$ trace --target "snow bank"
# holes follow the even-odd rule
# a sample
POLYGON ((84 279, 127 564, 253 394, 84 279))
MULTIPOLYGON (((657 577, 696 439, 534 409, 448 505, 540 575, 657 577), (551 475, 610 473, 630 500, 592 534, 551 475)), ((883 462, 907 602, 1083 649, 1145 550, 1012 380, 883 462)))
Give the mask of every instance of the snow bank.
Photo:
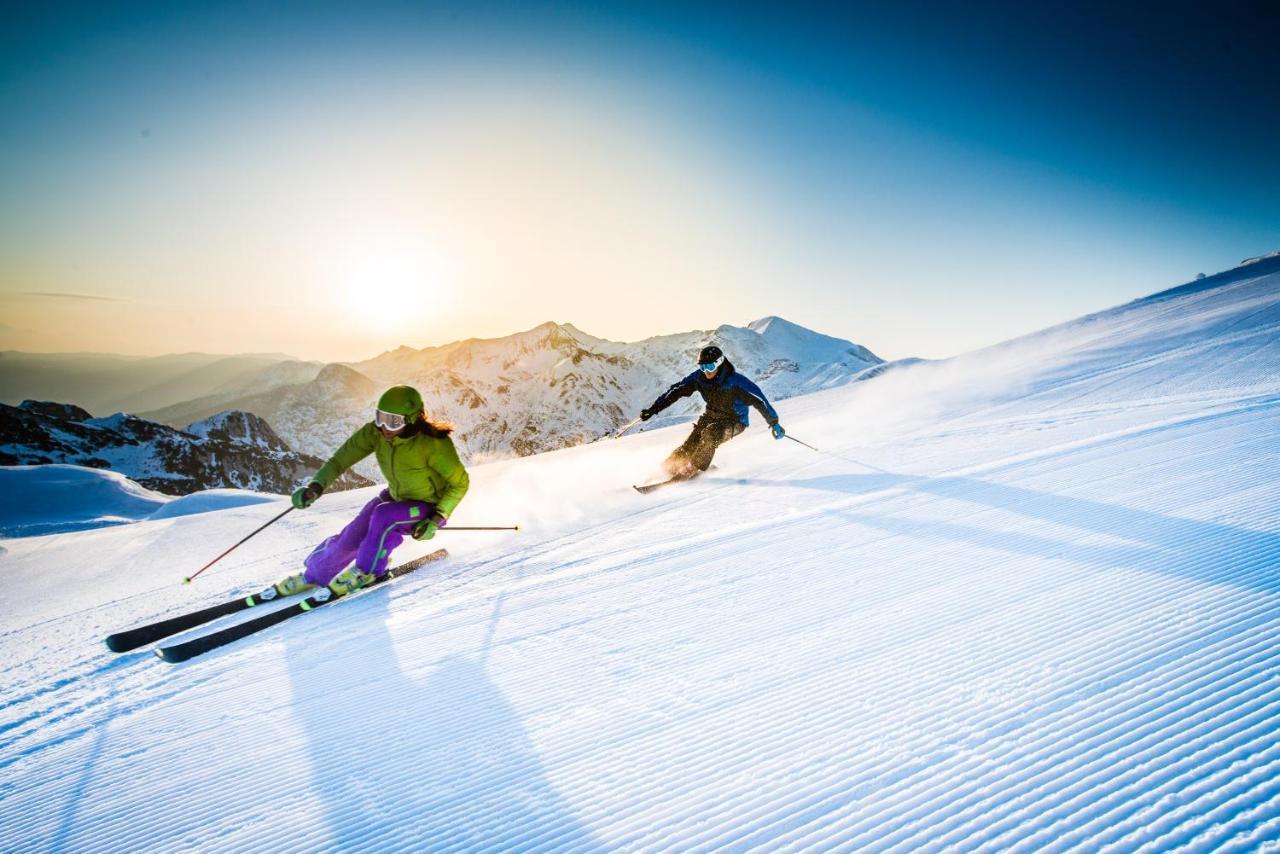
POLYGON ((55 465, 0 467, 0 536, 21 537, 78 531, 154 518, 165 518, 271 501, 277 497, 235 490, 211 490, 177 498, 151 491, 114 471, 59 464, 55 465))
POLYGON ((264 494, 232 489, 214 489, 202 491, 188 495, 169 499, 167 503, 145 518, 150 519, 164 519, 187 515, 205 513, 266 503, 278 503, 283 508, 287 502, 281 496, 264 494))

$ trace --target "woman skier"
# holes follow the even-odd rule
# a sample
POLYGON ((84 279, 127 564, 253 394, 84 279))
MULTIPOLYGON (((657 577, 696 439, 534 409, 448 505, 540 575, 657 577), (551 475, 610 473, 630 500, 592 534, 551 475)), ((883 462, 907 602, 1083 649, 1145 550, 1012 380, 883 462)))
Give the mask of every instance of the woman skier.
POLYGON ((288 577, 274 586, 280 595, 293 595, 325 584, 338 597, 364 586, 385 573, 390 555, 408 532, 417 540, 430 540, 445 523, 469 488, 469 477, 450 438, 451 426, 427 419, 421 395, 409 386, 394 386, 379 398, 374 420, 359 428, 314 475, 310 483, 291 494, 294 508, 307 509, 349 468, 373 452, 388 484, 341 532, 326 539, 305 559, 305 572, 288 577))
POLYGON ((706 401, 706 409, 683 444, 664 461, 663 467, 672 479, 680 480, 691 478, 707 470, 718 447, 743 432, 749 423, 748 406, 754 407, 767 422, 775 439, 783 439, 785 432, 779 423, 779 416, 756 384, 737 372, 718 346, 710 345, 702 349, 698 358, 698 369, 670 387, 649 407, 641 411, 640 418, 646 421, 679 399, 698 391, 706 401))

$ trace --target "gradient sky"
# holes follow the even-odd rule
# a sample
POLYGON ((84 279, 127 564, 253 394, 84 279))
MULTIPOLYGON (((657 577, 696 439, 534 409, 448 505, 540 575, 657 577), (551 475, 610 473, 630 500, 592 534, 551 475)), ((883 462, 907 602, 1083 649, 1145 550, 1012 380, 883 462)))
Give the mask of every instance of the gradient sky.
POLYGON ((33 7, 6 20, 0 49, 0 350, 122 352, 280 352, 323 360, 366 358, 386 349, 508 334, 553 319, 622 341, 775 315, 863 344, 885 357, 952 355, 1166 288, 1280 247, 1280 59, 1272 41, 1280 19, 1276 2, 1209 4, 964 4, 643 4, 360 4, 169 4, 33 7))

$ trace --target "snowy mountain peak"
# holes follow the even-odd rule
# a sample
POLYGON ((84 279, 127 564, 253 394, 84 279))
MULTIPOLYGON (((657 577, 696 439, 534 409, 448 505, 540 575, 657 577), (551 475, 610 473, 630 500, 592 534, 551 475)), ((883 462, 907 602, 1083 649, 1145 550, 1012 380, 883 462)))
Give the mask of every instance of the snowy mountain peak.
POLYGON ((290 448, 275 432, 265 420, 254 414, 238 410, 228 410, 209 418, 193 423, 186 428, 185 432, 201 437, 254 446, 272 451, 289 452, 290 448))
POLYGON ((747 324, 747 328, 752 330, 764 336, 771 324, 788 324, 788 322, 777 316, 770 315, 751 322, 747 324))
POLYGON ((376 398, 378 391, 378 386, 364 374, 346 365, 335 363, 331 363, 322 368, 310 385, 329 393, 376 398))
POLYGON ((810 359, 841 361, 850 356, 857 360, 874 364, 882 361, 865 348, 852 342, 818 333, 777 316, 768 316, 749 323, 747 328, 755 332, 771 344, 794 353, 803 353, 810 359))
POLYGON ((118 432, 138 427, 132 422, 143 423, 142 420, 123 412, 118 412, 111 415, 98 418, 93 418, 83 421, 88 426, 99 429, 118 432))

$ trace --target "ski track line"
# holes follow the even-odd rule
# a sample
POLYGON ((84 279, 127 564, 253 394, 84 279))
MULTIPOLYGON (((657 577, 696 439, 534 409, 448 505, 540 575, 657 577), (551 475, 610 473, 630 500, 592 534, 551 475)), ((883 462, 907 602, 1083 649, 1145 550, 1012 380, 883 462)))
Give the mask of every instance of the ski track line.
MULTIPOLYGON (((1265 780, 1260 787, 1262 794, 1271 796, 1267 802, 1251 809, 1242 805, 1224 804, 1215 809, 1205 821, 1196 823, 1207 826, 1194 828, 1183 834, 1179 834, 1172 840, 1158 840, 1164 851, 1182 850, 1191 851, 1216 852, 1234 850, 1254 852, 1267 849, 1266 845, 1260 848, 1254 843, 1248 845, 1246 831, 1252 830, 1255 837, 1261 828, 1276 825, 1276 793, 1280 788, 1272 773, 1271 779, 1265 780), (1249 826, 1265 816, 1272 816, 1254 827, 1249 826)), ((1274 847, 1277 836, 1273 833, 1260 837, 1274 847)), ((1251 793, 1246 801, 1252 800, 1255 793, 1251 793)))
POLYGON ((932 771, 931 772, 932 774, 932 771))
MULTIPOLYGON (((1087 807, 1091 811, 1100 807, 1088 804, 1087 797, 1097 780, 1090 775, 1108 776, 1112 770, 1108 750, 1128 750, 1136 748, 1130 740, 1116 744, 1104 741, 1091 748, 1091 765, 1072 774, 1065 786, 1059 782, 1050 790, 1048 780, 1040 781, 1038 788, 1029 790, 1038 796, 1033 800, 1028 796, 999 804, 1006 817, 994 822, 984 815, 981 827, 967 827, 968 834, 953 841, 995 847, 1000 850, 1042 850, 1052 842, 1061 844, 1073 837, 1082 844, 1087 839, 1090 848, 1100 844, 1089 821, 1080 821, 1080 808, 1087 807), (1036 809, 1035 818, 1028 820, 1025 813, 1033 805, 1036 809), (1062 839, 1054 837, 1053 830, 1065 835, 1062 839)), ((1144 739, 1137 746, 1146 743, 1145 756, 1159 755, 1159 744, 1151 744, 1165 735, 1158 720, 1143 728, 1144 739)), ((1265 732, 1267 716, 1274 713, 1275 700, 1260 712, 1252 709, 1255 719, 1231 720, 1231 725, 1238 728, 1251 723, 1255 729, 1265 732)), ((1117 781, 1133 778, 1138 783, 1156 783, 1157 779, 1143 777, 1142 767, 1116 777, 1117 781)), ((1199 728, 1208 731, 1203 737, 1211 739, 1217 735, 1215 719, 1210 719, 1199 728)), ((1229 711, 1233 699, 1227 691, 1212 699, 1229 711)), ((1180 767, 1161 765, 1160 774, 1181 773, 1185 766, 1180 767)), ((1144 755, 1133 757, 1123 753, 1123 767, 1140 762, 1144 755)), ((905 851, 920 842, 907 837, 899 843, 905 851)), ((1052 781, 1055 769, 1045 768, 1040 774, 1052 781)), ((946 844, 935 836, 931 827, 928 834, 940 845, 946 844)), ((1216 752, 1218 748, 1211 743, 1204 751, 1216 752)), ((1180 733, 1192 737, 1196 727, 1180 733)), ((1256 701, 1259 706, 1268 701, 1264 698, 1256 701)))
MULTIPOLYGON (((1120 838, 1108 841, 1101 850, 1114 851, 1134 851, 1151 850, 1155 845, 1163 846, 1163 850, 1173 850, 1185 843, 1186 838, 1201 832, 1192 825, 1218 825, 1217 814, 1225 809, 1235 811, 1237 798, 1232 799, 1209 814, 1195 815, 1181 806, 1170 809, 1170 804, 1187 804, 1186 794, 1170 792, 1143 807, 1132 823, 1134 827, 1120 838), (1175 832, 1182 841, 1174 843, 1175 832), (1162 812, 1157 807, 1167 810, 1162 812)), ((1277 776, 1274 771, 1265 768, 1251 770, 1248 775, 1227 783, 1247 790, 1263 798, 1267 793, 1267 785, 1255 785, 1250 781, 1259 775, 1265 775, 1260 782, 1264 784, 1277 776)), ((1209 778, 1200 783, 1192 792, 1210 791, 1224 784, 1217 778, 1209 778)), ((1239 813, 1253 813, 1266 808, 1267 801, 1261 801, 1256 805, 1239 813)), ((1273 809, 1272 813, 1280 822, 1280 809, 1273 809)))
MULTIPOLYGON (((1152 842, 1159 842, 1172 848, 1182 844, 1181 839, 1210 830, 1221 832, 1223 823, 1263 806, 1280 788, 1275 772, 1280 765, 1280 750, 1264 731, 1253 743, 1239 747, 1233 752, 1231 767, 1217 767, 1212 773, 1200 774, 1196 782, 1202 785, 1202 793, 1212 787, 1216 799, 1207 795, 1197 796, 1194 802, 1198 805, 1197 815, 1187 817, 1177 833, 1169 832, 1155 836, 1152 842), (1256 766, 1242 773, 1242 765, 1256 766)), ((1093 840, 1098 846, 1116 846, 1120 835, 1147 832, 1143 822, 1129 816, 1117 827, 1102 827, 1093 840)), ((1178 795, 1171 785, 1165 787, 1162 795, 1178 795)), ((1159 799, 1148 797, 1146 807, 1159 799)), ((1268 725, 1265 721, 1258 727, 1265 730, 1268 725)), ((1139 810, 1134 804, 1131 814, 1139 810)), ((1219 764, 1226 761, 1225 757, 1218 760, 1219 764)))
MULTIPOLYGON (((930 772, 932 776, 933 769, 929 769, 929 774, 930 772)), ((879 823, 884 823, 880 821, 879 820, 877 817, 877 822, 879 826, 879 823)), ((843 782, 851 782, 853 781, 846 780, 843 782)), ((739 841, 741 841, 740 839, 739 841)))
POLYGON ((684 840, 687 842, 688 842, 688 840, 684 840))

